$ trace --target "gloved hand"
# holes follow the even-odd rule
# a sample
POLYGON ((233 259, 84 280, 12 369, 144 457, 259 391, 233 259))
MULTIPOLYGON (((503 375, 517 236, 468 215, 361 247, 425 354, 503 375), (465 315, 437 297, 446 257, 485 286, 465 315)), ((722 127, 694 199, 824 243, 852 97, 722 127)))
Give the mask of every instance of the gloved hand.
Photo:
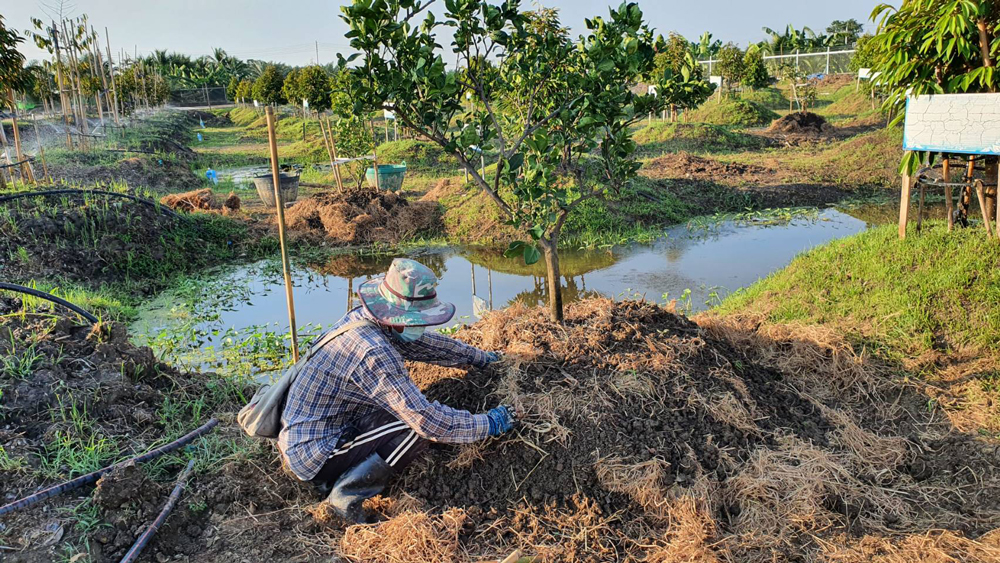
POLYGON ((505 405, 501 405, 492 409, 486 413, 489 420, 489 436, 498 436, 513 429, 516 419, 516 415, 513 409, 505 405))
POLYGON ((488 365, 494 363, 499 362, 503 357, 502 353, 493 351, 487 351, 486 354, 487 361, 486 364, 488 365))

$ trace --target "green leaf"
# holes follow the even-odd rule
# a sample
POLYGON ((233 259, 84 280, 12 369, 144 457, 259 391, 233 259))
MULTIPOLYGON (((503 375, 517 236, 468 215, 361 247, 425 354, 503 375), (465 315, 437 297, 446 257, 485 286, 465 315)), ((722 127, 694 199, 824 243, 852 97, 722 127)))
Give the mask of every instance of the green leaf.
POLYGON ((513 258, 522 253, 527 244, 522 241, 515 241, 510 243, 509 247, 504 252, 504 256, 508 258, 513 258))
POLYGON ((527 244, 524 248, 523 253, 525 264, 530 265, 537 263, 541 259, 541 254, 535 246, 527 246, 527 244))

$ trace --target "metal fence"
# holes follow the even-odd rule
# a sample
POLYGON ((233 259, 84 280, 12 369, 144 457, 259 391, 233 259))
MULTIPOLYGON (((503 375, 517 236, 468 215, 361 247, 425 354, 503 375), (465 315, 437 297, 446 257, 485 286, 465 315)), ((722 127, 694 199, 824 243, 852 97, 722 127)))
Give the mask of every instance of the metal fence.
MULTIPOLYGON (((850 65, 855 49, 849 49, 837 50, 827 49, 823 51, 805 52, 798 52, 791 54, 764 56, 763 58, 768 71, 774 76, 782 66, 790 65, 807 75, 814 74, 840 74, 851 73, 850 65)), ((712 59, 698 62, 706 67, 709 77, 713 75, 718 59, 712 59)))
POLYGON ((172 90, 169 95, 168 100, 169 105, 182 107, 203 106, 209 107, 215 105, 224 105, 233 103, 227 97, 225 87, 202 87, 204 88, 172 90))

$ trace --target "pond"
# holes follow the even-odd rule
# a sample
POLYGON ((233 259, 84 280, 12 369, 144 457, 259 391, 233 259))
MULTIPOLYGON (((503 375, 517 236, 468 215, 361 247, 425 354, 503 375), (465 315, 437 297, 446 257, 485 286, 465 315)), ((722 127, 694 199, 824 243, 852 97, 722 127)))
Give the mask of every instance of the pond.
MULTIPOLYGON (((870 224, 891 217, 891 205, 880 210, 868 207, 845 211, 833 209, 806 210, 766 219, 698 221, 668 229, 663 238, 652 244, 635 244, 600 250, 567 250, 560 253, 565 301, 600 295, 613 298, 640 298, 660 302, 677 299, 680 309, 693 312, 712 306, 727 295, 787 265, 797 255, 817 245, 860 232, 870 224)), ((187 359, 202 366, 223 364, 225 359, 200 355, 206 350, 246 347, 248 338, 277 340, 270 344, 278 346, 288 325, 281 265, 277 259, 225 269, 160 296, 146 307, 132 329, 161 352, 171 351, 173 361, 182 361, 196 349, 200 354, 187 359)), ((543 263, 527 266, 517 260, 504 258, 499 251, 459 247, 417 249, 404 253, 433 269, 441 279, 438 294, 458 307, 452 325, 472 322, 487 309, 505 307, 513 303, 542 304, 547 302, 543 263)), ((293 264, 294 299, 299 332, 307 336, 315 334, 358 304, 354 293, 362 282, 385 271, 394 256, 338 255, 323 264, 293 264)))

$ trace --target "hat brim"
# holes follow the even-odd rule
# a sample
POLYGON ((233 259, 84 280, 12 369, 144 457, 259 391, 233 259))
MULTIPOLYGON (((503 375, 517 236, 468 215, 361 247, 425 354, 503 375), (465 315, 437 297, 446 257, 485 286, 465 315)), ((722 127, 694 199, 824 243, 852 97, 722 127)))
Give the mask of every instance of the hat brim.
POLYGON ((435 299, 423 301, 414 301, 409 308, 400 307, 386 299, 378 289, 385 276, 381 276, 363 283, 358 289, 359 298, 366 309, 378 320, 388 325, 397 326, 410 326, 414 327, 442 325, 452 319, 456 310, 454 305, 435 299))

